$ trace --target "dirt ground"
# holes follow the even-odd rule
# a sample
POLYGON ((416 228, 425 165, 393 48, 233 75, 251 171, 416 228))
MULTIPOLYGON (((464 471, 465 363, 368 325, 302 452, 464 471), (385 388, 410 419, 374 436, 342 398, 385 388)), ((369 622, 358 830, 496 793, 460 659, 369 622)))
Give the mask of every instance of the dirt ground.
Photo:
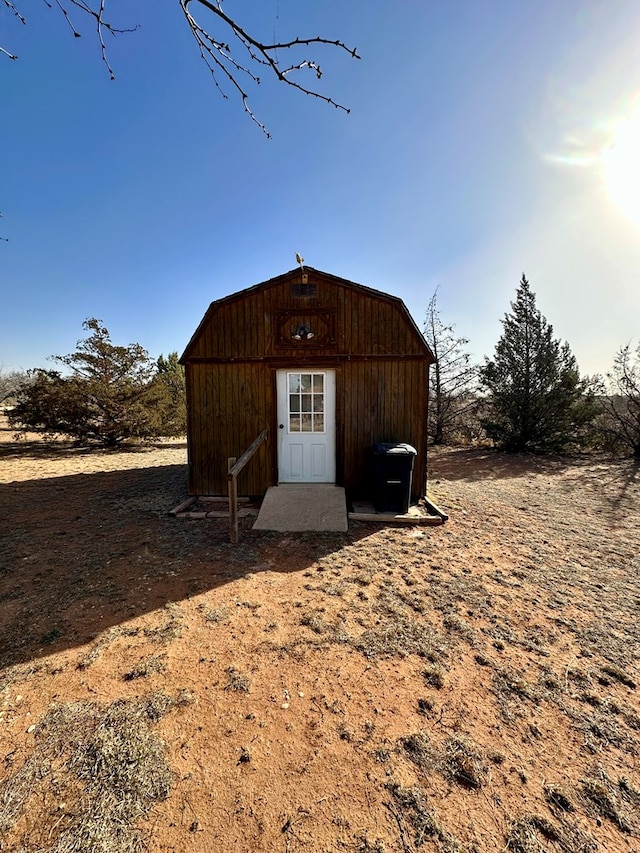
POLYGON ((243 519, 239 546, 228 544, 225 521, 174 519, 167 512, 186 496, 186 450, 184 442, 119 452, 91 451, 31 441, 16 443, 8 429, 0 430, 0 851, 88 851, 283 851, 378 853, 511 851, 515 853, 640 851, 640 578, 640 468, 631 462, 594 458, 511 457, 485 449, 432 451, 429 493, 451 516, 445 525, 426 528, 351 524, 349 533, 290 535, 251 531, 252 519, 243 519))

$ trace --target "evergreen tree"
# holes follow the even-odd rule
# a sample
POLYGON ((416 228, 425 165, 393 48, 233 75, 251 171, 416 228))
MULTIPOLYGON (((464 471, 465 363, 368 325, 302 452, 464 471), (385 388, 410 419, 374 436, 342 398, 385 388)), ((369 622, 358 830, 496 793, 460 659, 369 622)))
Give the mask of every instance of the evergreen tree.
POLYGON ((158 396, 157 410, 162 421, 163 435, 177 436, 186 434, 186 383, 184 366, 179 363, 178 352, 170 352, 166 358, 161 354, 156 363, 157 372, 154 381, 154 389, 158 396))
POLYGON ((581 442, 584 428, 595 416, 593 397, 587 382, 581 379, 576 361, 567 344, 553 338, 553 329, 537 308, 534 295, 523 273, 512 309, 503 320, 503 333, 496 347, 494 360, 487 359, 480 371, 481 384, 488 393, 489 416, 483 423, 487 435, 503 448, 512 451, 562 450, 581 442))
MULTIPOLYGON (((62 434, 74 437, 83 443, 98 443, 108 447, 114 447, 128 440, 178 435, 184 432, 184 417, 176 417, 176 407, 180 400, 179 386, 174 382, 172 387, 161 375, 145 349, 139 344, 119 346, 112 343, 108 329, 92 317, 82 325, 91 333, 88 338, 79 341, 75 353, 52 358, 67 368, 68 373, 40 369, 33 371, 29 381, 20 386, 16 394, 17 404, 8 414, 11 426, 42 432, 47 436, 62 434)), ((171 357, 164 372, 171 373, 171 357)))
POLYGON ((437 361, 430 368, 428 430, 432 442, 436 445, 445 443, 464 432, 464 422, 471 409, 475 407, 477 401, 473 393, 477 374, 477 367, 471 364, 471 358, 465 347, 469 343, 468 339, 456 336, 454 324, 445 325, 441 319, 437 305, 437 290, 430 301, 427 309, 424 328, 424 335, 437 361))

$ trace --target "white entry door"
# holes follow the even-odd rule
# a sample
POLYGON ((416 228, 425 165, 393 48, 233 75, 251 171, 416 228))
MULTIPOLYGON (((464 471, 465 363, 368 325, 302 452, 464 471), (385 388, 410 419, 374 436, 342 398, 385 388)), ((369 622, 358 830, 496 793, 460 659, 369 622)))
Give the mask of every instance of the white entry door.
POLYGON ((277 370, 278 455, 279 483, 335 482, 335 370, 304 370, 277 370))

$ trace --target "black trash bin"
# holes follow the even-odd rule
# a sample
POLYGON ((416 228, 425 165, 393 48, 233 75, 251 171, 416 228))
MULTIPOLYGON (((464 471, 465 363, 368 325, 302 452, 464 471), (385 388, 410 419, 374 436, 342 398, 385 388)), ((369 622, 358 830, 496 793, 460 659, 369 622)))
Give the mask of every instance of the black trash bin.
POLYGON ((378 443, 373 445, 374 507, 377 512, 394 512, 401 514, 408 512, 411 493, 412 472, 417 451, 411 445, 404 443, 378 443))

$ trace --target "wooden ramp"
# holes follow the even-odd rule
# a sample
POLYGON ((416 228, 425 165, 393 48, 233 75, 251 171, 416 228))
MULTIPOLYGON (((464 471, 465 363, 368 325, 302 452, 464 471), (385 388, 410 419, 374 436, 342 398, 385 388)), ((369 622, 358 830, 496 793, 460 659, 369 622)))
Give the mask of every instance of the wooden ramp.
POLYGON ((268 488, 253 529, 286 532, 324 531, 329 532, 346 532, 348 528, 347 509, 344 489, 331 484, 284 484, 268 488))

